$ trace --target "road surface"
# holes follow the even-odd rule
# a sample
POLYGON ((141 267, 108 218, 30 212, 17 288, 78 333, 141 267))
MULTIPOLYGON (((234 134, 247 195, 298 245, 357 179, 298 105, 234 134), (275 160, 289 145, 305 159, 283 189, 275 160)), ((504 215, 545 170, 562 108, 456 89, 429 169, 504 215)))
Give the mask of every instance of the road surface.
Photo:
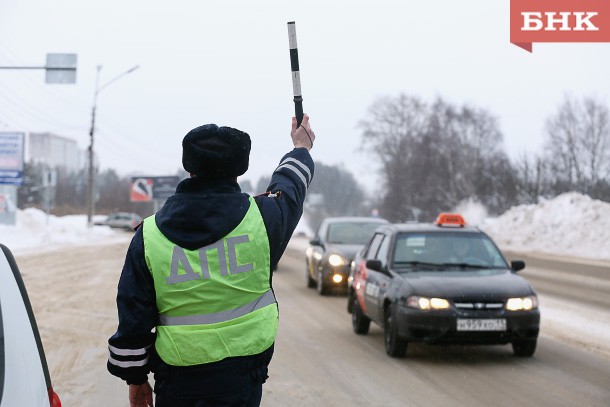
MULTIPOLYGON (((410 344, 406 359, 393 359, 385 356, 382 330, 373 324, 368 336, 355 335, 351 329, 350 315, 346 311, 346 298, 342 296, 320 297, 315 290, 306 288, 303 250, 301 241, 286 252, 274 277, 274 286, 280 306, 280 326, 268 382, 264 386, 263 406, 515 406, 610 406, 610 288, 607 276, 593 271, 586 275, 575 276, 565 269, 554 270, 552 261, 524 270, 523 275, 533 281, 541 300, 542 328, 537 351, 533 358, 514 358, 510 346, 444 347, 410 344)), ((118 280, 128 242, 92 247, 76 247, 58 252, 17 257, 37 317, 51 372, 53 383, 65 406, 128 406, 126 385, 106 372, 107 339, 116 329, 115 295, 118 280)))

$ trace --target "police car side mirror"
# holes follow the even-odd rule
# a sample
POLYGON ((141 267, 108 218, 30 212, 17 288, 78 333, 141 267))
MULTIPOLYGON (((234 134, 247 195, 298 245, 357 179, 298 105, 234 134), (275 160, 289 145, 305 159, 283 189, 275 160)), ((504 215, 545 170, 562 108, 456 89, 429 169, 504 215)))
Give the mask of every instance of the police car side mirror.
POLYGON ((366 268, 368 268, 368 269, 380 272, 382 271, 382 263, 380 260, 376 259, 370 259, 366 261, 366 268))
POLYGON ((511 267, 514 272, 517 272, 525 268, 525 262, 521 260, 515 260, 511 261, 511 267))

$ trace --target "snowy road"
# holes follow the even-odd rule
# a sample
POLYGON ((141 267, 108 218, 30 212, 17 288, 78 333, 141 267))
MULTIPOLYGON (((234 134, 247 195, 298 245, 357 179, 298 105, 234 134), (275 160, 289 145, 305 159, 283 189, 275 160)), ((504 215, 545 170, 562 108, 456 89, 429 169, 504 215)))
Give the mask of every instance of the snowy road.
POLYGON ((515 256, 526 260, 526 264, 535 264, 526 268, 521 275, 530 281, 539 294, 540 301, 542 334, 547 335, 567 343, 573 344, 610 358, 610 265, 600 263, 590 264, 581 264, 564 261, 559 262, 555 259, 535 258, 529 258, 525 256, 515 256))
MULTIPOLYGON (((532 279, 541 297, 542 329, 537 352, 532 359, 514 358, 510 346, 470 347, 436 347, 421 345, 411 345, 406 359, 389 359, 384 353, 382 329, 373 325, 369 335, 359 337, 352 332, 345 297, 319 297, 316 292, 305 287, 302 242, 295 242, 282 260, 273 281, 280 305, 280 328, 269 380, 264 389, 263 406, 419 406, 446 405, 457 406, 572 405, 610 406, 610 311, 598 302, 567 298, 562 293, 577 290, 584 300, 608 290, 608 279, 594 275, 580 276, 539 266, 524 271, 524 276, 532 279), (555 292, 545 294, 545 284, 555 292), (547 282, 550 271, 557 273, 547 282)), ((127 244, 123 242, 98 246, 82 247, 36 255, 23 253, 17 259, 30 294, 45 346, 55 388, 66 406, 127 406, 127 386, 106 372, 106 341, 116 327, 115 291, 127 244)))

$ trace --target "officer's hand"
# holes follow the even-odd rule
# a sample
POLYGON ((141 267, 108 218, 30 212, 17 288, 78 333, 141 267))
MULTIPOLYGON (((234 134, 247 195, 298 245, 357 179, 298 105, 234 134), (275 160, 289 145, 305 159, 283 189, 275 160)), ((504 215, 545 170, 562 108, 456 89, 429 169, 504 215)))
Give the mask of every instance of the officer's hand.
POLYGON ((150 383, 146 382, 140 385, 132 384, 129 385, 129 395, 130 407, 153 407, 153 392, 150 383))
POLYGON ((292 124, 291 135, 293 142, 295 148, 302 147, 306 147, 309 151, 313 146, 313 142, 315 139, 315 135, 309 124, 309 116, 306 114, 304 114, 303 119, 301 125, 297 127, 297 122, 296 117, 292 117, 292 124))

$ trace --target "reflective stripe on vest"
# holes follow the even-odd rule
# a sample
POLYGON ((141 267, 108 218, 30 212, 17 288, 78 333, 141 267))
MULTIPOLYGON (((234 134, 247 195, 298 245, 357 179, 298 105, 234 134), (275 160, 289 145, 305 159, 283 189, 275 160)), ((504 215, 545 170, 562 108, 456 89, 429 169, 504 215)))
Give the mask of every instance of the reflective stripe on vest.
POLYGON ((214 362, 228 357, 253 355, 261 353, 273 344, 277 332, 278 314, 276 300, 270 285, 270 257, 268 237, 262 216, 254 200, 250 197, 250 206, 245 216, 237 227, 220 240, 197 250, 188 250, 176 245, 163 235, 156 224, 154 215, 145 219, 143 229, 145 259, 154 280, 156 299, 160 322, 157 328, 155 347, 160 357, 165 363, 176 366, 185 366, 214 362))
POLYGON ((255 311, 272 304, 276 303, 276 299, 272 290, 271 289, 254 301, 245 305, 231 310, 223 311, 211 314, 203 314, 187 316, 181 316, 173 317, 162 315, 159 316, 160 321, 159 325, 164 326, 193 325, 202 325, 228 321, 237 318, 241 317, 255 311))

